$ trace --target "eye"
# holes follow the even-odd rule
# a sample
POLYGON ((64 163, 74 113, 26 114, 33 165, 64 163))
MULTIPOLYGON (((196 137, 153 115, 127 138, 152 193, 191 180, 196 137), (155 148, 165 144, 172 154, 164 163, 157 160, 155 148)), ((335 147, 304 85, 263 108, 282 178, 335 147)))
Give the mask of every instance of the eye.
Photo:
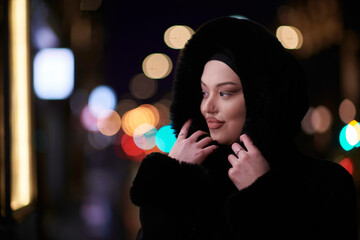
POLYGON ((208 95, 209 94, 205 91, 202 91, 202 95, 203 97, 207 97, 208 95))
POLYGON ((221 97, 224 97, 229 96, 232 94, 224 92, 221 92, 219 93, 221 97))

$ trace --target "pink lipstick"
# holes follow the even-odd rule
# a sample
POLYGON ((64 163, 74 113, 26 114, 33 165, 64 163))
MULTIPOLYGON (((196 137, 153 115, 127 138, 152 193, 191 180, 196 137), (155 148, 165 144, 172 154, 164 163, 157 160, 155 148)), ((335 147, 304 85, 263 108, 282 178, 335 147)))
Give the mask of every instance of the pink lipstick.
POLYGON ((221 121, 220 121, 217 119, 213 117, 208 117, 210 118, 206 118, 207 124, 210 130, 211 129, 217 129, 223 126, 225 122, 221 121))

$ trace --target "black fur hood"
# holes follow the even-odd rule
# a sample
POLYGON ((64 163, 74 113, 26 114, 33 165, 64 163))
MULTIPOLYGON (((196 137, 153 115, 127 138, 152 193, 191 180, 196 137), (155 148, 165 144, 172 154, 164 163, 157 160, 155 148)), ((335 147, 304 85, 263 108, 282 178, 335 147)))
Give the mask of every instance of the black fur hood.
POLYGON ((233 58, 233 62, 236 66, 243 88, 247 112, 243 133, 248 134, 255 144, 261 151, 269 162, 273 161, 274 153, 287 148, 299 132, 302 120, 308 108, 308 103, 305 77, 300 65, 291 54, 286 51, 274 35, 263 27, 252 21, 230 17, 222 17, 210 21, 200 26, 181 52, 177 64, 173 89, 173 98, 170 111, 173 129, 177 135, 187 119, 193 119, 189 134, 199 129, 209 132, 207 125, 200 111, 200 105, 202 98, 200 80, 205 63, 217 52, 224 51, 233 58))

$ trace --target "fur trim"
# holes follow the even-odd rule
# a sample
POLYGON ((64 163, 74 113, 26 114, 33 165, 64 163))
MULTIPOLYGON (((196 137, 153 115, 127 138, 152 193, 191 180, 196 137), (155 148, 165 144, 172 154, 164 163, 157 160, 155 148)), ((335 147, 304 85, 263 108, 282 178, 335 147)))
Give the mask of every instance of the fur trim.
POLYGON ((199 165, 185 163, 181 163, 174 159, 160 153, 152 153, 144 158, 140 166, 137 174, 133 182, 133 185, 130 191, 130 196, 133 203, 138 206, 151 205, 161 205, 165 206, 171 203, 176 205, 199 204, 198 198, 206 198, 210 191, 210 181, 207 170, 203 167, 199 165))

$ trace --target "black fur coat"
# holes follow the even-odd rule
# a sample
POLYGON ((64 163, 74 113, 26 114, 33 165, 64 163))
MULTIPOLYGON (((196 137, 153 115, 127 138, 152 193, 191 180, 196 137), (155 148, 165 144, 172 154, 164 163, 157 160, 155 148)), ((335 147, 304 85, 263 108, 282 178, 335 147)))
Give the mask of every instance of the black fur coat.
POLYGON ((302 71, 295 59, 285 51, 275 37, 264 28, 250 21, 227 17, 216 19, 205 24, 198 29, 182 51, 178 61, 175 78, 171 114, 172 124, 177 135, 187 118, 193 119, 189 135, 199 129, 208 131, 206 123, 200 112, 201 93, 200 79, 205 63, 214 53, 225 51, 232 57, 243 85, 247 112, 243 133, 248 134, 270 164, 271 170, 259 178, 251 186, 239 191, 228 177, 229 162, 226 157, 232 152, 230 146, 221 146, 200 165, 181 163, 161 153, 152 153, 143 159, 131 189, 131 201, 140 208, 141 227, 137 239, 147 240, 206 239, 303 239, 357 239, 356 205, 354 184, 351 175, 339 165, 328 161, 311 158, 300 153, 293 142, 293 138, 299 131, 301 121, 308 108, 305 79, 302 71))

